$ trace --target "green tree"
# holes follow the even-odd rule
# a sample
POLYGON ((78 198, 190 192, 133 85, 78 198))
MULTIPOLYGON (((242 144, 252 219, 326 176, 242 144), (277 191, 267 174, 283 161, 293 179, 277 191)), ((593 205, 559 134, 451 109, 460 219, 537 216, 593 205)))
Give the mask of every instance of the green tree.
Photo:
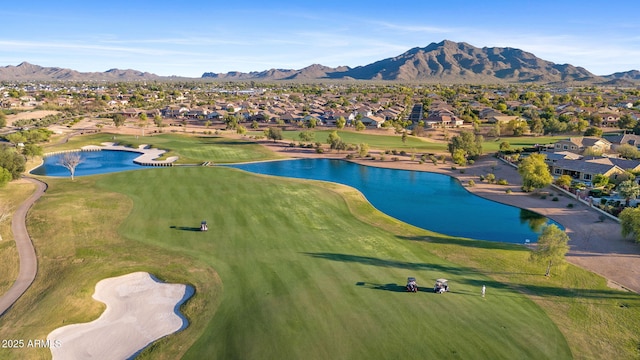
POLYGON ((408 132, 404 131, 402 133, 401 139, 404 145, 405 142, 406 144, 407 138, 407 133, 408 132))
POLYGON ((593 147, 594 146, 587 146, 584 150, 582 154, 584 156, 600 156, 602 155, 602 151, 593 147))
POLYGON ((626 205, 629 206, 630 200, 637 198, 640 193, 640 186, 633 180, 629 179, 622 182, 617 186, 617 191, 619 192, 620 196, 624 197, 626 201, 626 205))
POLYGON ((117 114, 113 115, 113 122, 116 127, 117 128, 118 128, 124 124, 126 119, 125 118, 122 114, 117 114))
POLYGON ((619 218, 621 225, 621 233, 623 237, 625 237, 632 234, 636 242, 640 243, 640 208, 634 207, 627 207, 619 214, 619 218))
MULTIPOLYGON (((259 127, 259 123, 255 120, 253 120, 251 126, 252 129, 258 129, 259 127)), ((210 120, 209 122, 208 120, 209 125, 211 124, 210 120)))
POLYGON ((346 121, 344 117, 342 116, 340 116, 336 121, 336 127, 339 129, 343 129, 346 124, 346 121))
POLYGON ((588 136, 601 137, 603 133, 602 129, 595 127, 590 127, 584 132, 584 136, 588 136))
POLYGON ((312 131, 303 131, 299 133, 299 137, 301 141, 306 142, 311 142, 313 141, 315 137, 315 133, 312 131))
POLYGON ((142 136, 144 136, 144 130, 148 125, 148 118, 147 114, 143 112, 139 116, 138 124, 136 125, 141 128, 142 132, 142 136))
POLYGON ((369 145, 365 143, 361 143, 358 147, 358 155, 361 157, 365 157, 368 155, 369 151, 369 145))
POLYGON ((37 144, 29 143, 24 146, 22 151, 23 155, 29 157, 33 158, 35 156, 42 156, 43 154, 43 148, 37 144))
POLYGON ((635 127, 637 123, 637 121, 629 114, 624 114, 619 118, 618 123, 618 127, 622 129, 631 129, 635 127))
POLYGON ((337 152, 339 152, 346 149, 347 147, 346 143, 344 143, 338 134, 336 130, 333 130, 329 135, 327 139, 327 143, 330 145, 330 149, 334 149, 339 151, 337 152))
POLYGON ((595 187, 599 187, 606 186, 609 182, 609 177, 602 174, 596 174, 593 179, 592 182, 593 186, 595 187))
POLYGON ((307 121, 306 126, 309 128, 315 128, 317 125, 317 119, 312 117, 307 121))
POLYGON ((329 135, 326 142, 329 144, 331 149, 336 149, 338 144, 342 142, 342 140, 337 131, 335 130, 329 134, 329 135))
POLYGON ((355 126, 356 131, 362 131, 366 129, 366 127, 362 121, 361 120, 357 120, 355 126))
POLYGON ((555 184, 566 189, 571 185, 572 181, 572 177, 568 175, 562 175, 556 179, 555 184))
POLYGON ((16 146, 20 143, 25 143, 27 140, 25 136, 22 133, 18 132, 14 132, 4 136, 4 138, 15 146, 16 146))
POLYGON ((7 125, 6 116, 4 112, 0 111, 0 128, 5 127, 7 125))
POLYGON ((161 115, 157 114, 154 117, 154 123, 158 128, 162 127, 163 123, 163 120, 161 115))
POLYGON ((267 139, 271 139, 275 142, 278 140, 282 140, 283 136, 282 135, 282 131, 280 128, 274 127, 268 127, 270 128, 264 130, 265 136, 267 139))
POLYGON ((501 124, 498 122, 496 122, 489 130, 489 131, 487 135, 490 137, 499 137, 501 134, 501 124))
MULTIPOLYGON (((4 187, 8 182, 12 180, 12 175, 10 171, 2 167, 0 167, 0 188, 4 187)), ((1 218, 3 214, 0 214, 0 218, 1 218)))
POLYGON ((531 121, 531 123, 530 128, 532 133, 536 135, 540 135, 544 133, 544 124, 541 119, 537 118, 531 121))
POLYGON ((19 179, 21 175, 25 170, 25 157, 18 153, 16 149, 8 146, 0 146, 0 167, 5 169, 9 171, 11 175, 13 180, 19 179))
POLYGON ((544 227, 543 233, 538 238, 537 245, 531 254, 531 261, 542 262, 547 264, 545 276, 550 276, 551 267, 554 265, 558 266, 563 264, 565 260, 565 256, 569 249, 568 243, 569 239, 568 235, 554 224, 544 227))
POLYGON ((467 162, 466 155, 465 151, 462 149, 455 149, 453 154, 452 155, 452 161, 458 165, 463 166, 465 166, 467 162))
POLYGON ((640 157, 640 153, 636 147, 632 145, 628 144, 624 144, 617 147, 616 151, 621 157, 629 159, 634 159, 640 157))
POLYGON ((502 141, 499 146, 499 150, 502 152, 507 151, 511 149, 510 144, 508 141, 502 141))
POLYGON ((236 129, 236 133, 240 135, 244 135, 248 132, 247 131, 246 127, 242 125, 238 125, 236 129))
POLYGON ((546 155, 542 154, 531 154, 531 155, 522 160, 518 168, 518 171, 522 178, 523 183, 522 187, 523 191, 528 192, 548 186, 554 180, 545 162, 546 155))
POLYGON ((476 136, 473 132, 461 131, 459 135, 452 137, 448 144, 448 149, 451 155, 453 155, 456 149, 461 149, 465 151, 465 157, 470 158, 475 158, 482 154, 482 147, 483 137, 480 135, 476 136))
POLYGON ((224 120, 226 124, 226 129, 230 129, 232 130, 237 128, 238 124, 238 119, 235 115, 227 114, 224 118, 224 120))

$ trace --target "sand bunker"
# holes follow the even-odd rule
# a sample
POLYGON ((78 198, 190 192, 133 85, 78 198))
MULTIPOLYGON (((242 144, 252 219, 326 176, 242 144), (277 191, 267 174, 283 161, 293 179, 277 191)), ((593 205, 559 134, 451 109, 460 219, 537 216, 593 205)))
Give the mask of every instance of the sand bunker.
POLYGON ((188 322, 180 315, 178 307, 193 294, 193 287, 181 284, 168 284, 160 282, 147 272, 137 272, 126 275, 102 280, 97 283, 93 298, 106 304, 106 311, 97 319, 88 323, 68 325, 55 330, 48 335, 47 339, 60 345, 50 348, 54 359, 127 359, 158 339, 185 328, 188 322))

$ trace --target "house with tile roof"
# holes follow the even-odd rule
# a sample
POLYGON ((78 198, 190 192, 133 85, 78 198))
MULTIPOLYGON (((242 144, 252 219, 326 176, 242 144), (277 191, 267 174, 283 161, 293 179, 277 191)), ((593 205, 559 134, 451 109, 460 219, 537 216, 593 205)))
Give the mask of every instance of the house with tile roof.
POLYGON ((564 175, 568 175, 577 181, 590 182, 594 179, 595 175, 602 174, 609 177, 615 177, 619 174, 623 174, 625 170, 619 166, 609 162, 598 159, 596 160, 588 160, 582 159, 578 160, 562 159, 558 159, 550 164, 550 169, 551 173, 555 178, 564 175))
POLYGON ((591 147, 593 150, 598 151, 604 153, 610 150, 612 144, 607 140, 602 138, 596 137, 571 137, 571 138, 560 140, 555 143, 553 149, 554 152, 563 151, 569 151, 578 154, 582 154, 587 147, 591 147))

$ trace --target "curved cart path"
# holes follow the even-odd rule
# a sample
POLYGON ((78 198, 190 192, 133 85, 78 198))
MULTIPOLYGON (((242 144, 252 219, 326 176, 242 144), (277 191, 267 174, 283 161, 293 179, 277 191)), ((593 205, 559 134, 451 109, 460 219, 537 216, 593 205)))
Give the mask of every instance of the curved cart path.
POLYGON ((17 279, 9 290, 0 297, 0 316, 6 312, 26 291, 30 286, 34 280, 37 272, 37 259, 34 247, 26 228, 26 220, 27 212, 36 201, 43 195, 47 188, 46 183, 40 181, 32 178, 23 178, 35 184, 37 188, 33 194, 17 208, 12 219, 12 230, 19 256, 19 273, 17 279))

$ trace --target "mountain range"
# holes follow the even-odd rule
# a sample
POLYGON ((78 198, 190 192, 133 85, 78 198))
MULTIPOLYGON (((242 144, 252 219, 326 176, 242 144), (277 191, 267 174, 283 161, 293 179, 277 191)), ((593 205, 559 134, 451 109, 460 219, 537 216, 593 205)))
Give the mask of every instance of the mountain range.
POLYGON ((11 65, 0 68, 0 80, 11 81, 31 81, 35 80, 54 81, 62 80, 81 81, 118 81, 147 80, 159 80, 164 78, 151 73, 134 70, 129 70, 111 69, 104 72, 80 72, 70 69, 55 67, 44 67, 26 62, 23 62, 16 66, 11 65))
MULTIPOLYGON (((237 72, 219 73, 207 72, 202 75, 202 79, 227 81, 246 80, 275 81, 280 80, 300 81, 325 80, 368 80, 410 82, 453 83, 572 83, 576 82, 617 85, 634 85, 640 83, 640 71, 634 70, 603 76, 597 76, 583 68, 569 64, 558 64, 538 58, 531 53, 515 48, 486 47, 478 48, 463 42, 456 42, 445 40, 439 43, 433 43, 423 48, 417 47, 395 57, 384 59, 367 65, 354 67, 343 66, 333 68, 318 64, 314 64, 299 70, 289 69, 273 69, 250 73, 237 72)), ((0 69, 0 80, 93 80, 116 81, 187 79, 189 78, 164 77, 142 71, 112 69, 105 72, 80 73, 74 70, 51 67, 43 67, 24 62, 16 66, 7 66, 0 69)))

